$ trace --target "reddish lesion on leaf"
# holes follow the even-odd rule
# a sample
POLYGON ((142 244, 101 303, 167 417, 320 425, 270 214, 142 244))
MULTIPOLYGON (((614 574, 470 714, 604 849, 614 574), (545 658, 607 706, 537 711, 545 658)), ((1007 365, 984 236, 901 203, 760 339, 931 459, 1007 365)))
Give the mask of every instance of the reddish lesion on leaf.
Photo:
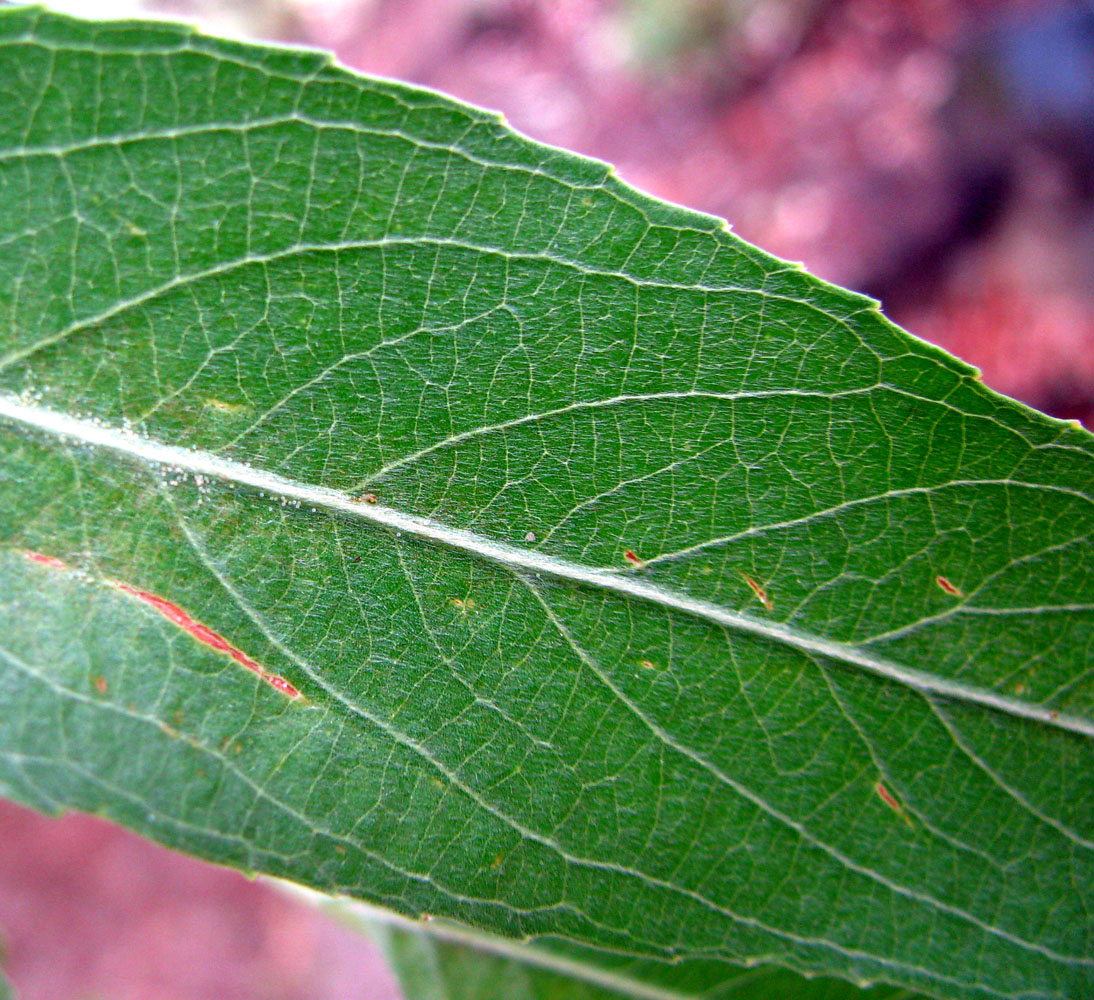
POLYGON ((645 564, 641 558, 633 551, 628 549, 624 551, 623 556, 626 561, 640 568, 645 567, 645 564))
POLYGON ((948 594, 960 598, 965 596, 962 590, 956 586, 944 576, 938 575, 935 581, 940 588, 948 594))
POLYGON ((885 805, 893 811, 911 827, 912 822, 901 803, 892 792, 890 792, 882 781, 877 781, 874 787, 876 793, 885 805))
POLYGON ((875 791, 885 804, 895 811, 901 811, 901 807, 899 803, 882 782, 877 782, 875 786, 875 791))
MULTIPOLYGON (((227 655, 236 662, 253 673, 276 690, 292 699, 301 699, 302 695, 292 684, 283 678, 266 670, 263 666, 236 647, 223 636, 195 619, 179 606, 162 597, 120 581, 107 581, 116 589, 146 604, 197 640, 216 651, 227 655)), ((23 555, 35 563, 55 569, 68 569, 68 565, 56 557, 29 550, 23 550, 23 555)), ((99 694, 105 694, 107 689, 105 678, 95 677, 93 683, 99 694)))
POLYGON ((254 673, 276 690, 293 699, 302 698, 300 692, 290 683, 280 676, 270 672, 218 633, 196 620, 179 606, 159 596, 122 582, 114 582, 114 586, 121 591, 149 605, 174 624, 204 644, 217 651, 225 654, 244 667, 254 673))
POLYGON ((773 602, 764 587, 748 575, 741 573, 741 576, 744 581, 763 605, 767 611, 773 611, 773 602))
POLYGON ((28 550, 23 550, 22 554, 28 559, 39 564, 56 569, 67 569, 66 564, 58 558, 34 551, 28 550))

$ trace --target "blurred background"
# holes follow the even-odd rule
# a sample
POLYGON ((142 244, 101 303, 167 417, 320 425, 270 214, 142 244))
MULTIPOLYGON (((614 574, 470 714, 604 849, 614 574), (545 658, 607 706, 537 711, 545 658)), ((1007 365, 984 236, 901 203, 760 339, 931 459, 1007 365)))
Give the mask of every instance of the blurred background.
MULTIPOLYGON (((1094 0, 270 0, 130 2, 67 0, 50 5, 95 17, 153 14, 191 20, 221 34, 326 47, 348 66, 437 88, 502 112, 517 129, 538 139, 611 161, 625 180, 656 195, 728 219, 738 235, 829 280, 877 296, 893 320, 981 368, 986 384, 1059 417, 1094 425, 1094 0)), ((4 803, 0 807, 0 928, 5 940, 4 964, 24 1000, 180 1000, 396 998, 397 991, 378 954, 354 935, 266 887, 166 852, 91 818, 46 820, 4 803)))

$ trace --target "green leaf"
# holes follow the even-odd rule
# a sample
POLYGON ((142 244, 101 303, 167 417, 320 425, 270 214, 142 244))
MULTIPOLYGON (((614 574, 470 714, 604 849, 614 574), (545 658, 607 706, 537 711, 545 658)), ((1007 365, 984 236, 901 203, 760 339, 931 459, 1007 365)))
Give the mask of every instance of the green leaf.
POLYGON ((516 944, 443 921, 422 925, 351 901, 296 892, 381 945, 406 997, 416 1000, 476 1000, 503 996, 507 1000, 611 1000, 621 998, 707 998, 721 1000, 773 1000, 784 997, 796 1000, 917 1000, 911 992, 878 985, 864 990, 843 981, 825 978, 806 979, 792 972, 771 966, 743 969, 716 962, 692 960, 670 965, 599 953, 595 962, 573 947, 516 944))
POLYGON ((0 788, 26 804, 97 811, 198 856, 370 900, 407 914, 437 914, 507 936, 571 942, 590 963, 602 952, 661 962, 760 962, 951 997, 1078 997, 1094 993, 1094 748, 1092 437, 988 392, 968 367, 891 326, 868 299, 834 288, 735 239, 721 223, 629 190, 605 166, 519 138, 495 116, 404 85, 354 76, 315 53, 239 45, 166 24, 82 23, 33 9, 0 11, 0 788))
POLYGON ((483 1000, 502 996, 508 1000, 616 1000, 628 994, 581 982, 542 967, 440 939, 426 932, 377 924, 372 933, 384 950, 405 996, 423 1000, 483 1000))

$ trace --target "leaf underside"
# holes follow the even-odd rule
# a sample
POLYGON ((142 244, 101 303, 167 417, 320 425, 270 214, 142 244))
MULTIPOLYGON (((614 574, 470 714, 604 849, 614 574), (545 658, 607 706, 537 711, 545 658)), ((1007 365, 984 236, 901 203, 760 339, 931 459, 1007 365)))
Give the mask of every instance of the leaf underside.
POLYGON ((702 996, 729 962, 760 963, 955 997, 1079 997, 1094 992, 1094 755, 1092 437, 987 391, 970 368, 893 327, 872 304, 736 240, 719 221, 635 193, 604 166, 518 137, 496 116, 402 84, 357 77, 314 53, 241 45, 159 23, 84 23, 23 7, 0 13, 0 788, 36 808, 98 811, 190 853, 418 914, 439 914, 501 935, 556 940, 592 965, 622 964, 653 986, 702 996))
MULTIPOLYGON (((677 965, 669 975, 672 992, 667 994, 658 988, 655 975, 635 976, 635 964, 617 960, 612 967, 594 967, 536 947, 489 947, 434 926, 427 930, 393 921, 349 916, 347 921, 373 938, 382 948, 405 996, 421 1000, 490 1000, 501 997, 511 1000, 620 1000, 625 997, 654 998, 689 995, 688 987, 701 982, 705 995, 724 1000, 914 1000, 914 995, 895 987, 877 986, 863 990, 837 979, 821 978, 807 980, 787 970, 768 965, 745 970, 722 963, 691 962, 684 974, 677 965), (636 982, 645 982, 646 989, 636 988, 636 982)), ((331 908, 346 920, 340 901, 331 908)))

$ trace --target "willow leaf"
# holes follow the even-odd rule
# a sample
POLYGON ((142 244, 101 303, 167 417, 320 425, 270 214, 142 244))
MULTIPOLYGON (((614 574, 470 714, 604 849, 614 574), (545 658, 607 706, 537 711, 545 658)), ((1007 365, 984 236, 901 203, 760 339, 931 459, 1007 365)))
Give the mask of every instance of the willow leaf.
POLYGON ((160 23, 83 23, 32 8, 0 10, 0 788, 31 806, 96 811, 201 857, 375 902, 409 915, 436 914, 509 937, 547 939, 649 962, 756 962, 957 998, 1073 998, 1094 993, 1094 753, 1092 437, 991 393, 968 367, 892 326, 872 303, 738 241, 720 221, 656 201, 623 185, 606 166, 521 138, 496 116, 402 84, 354 76, 318 53, 240 45, 160 23))

